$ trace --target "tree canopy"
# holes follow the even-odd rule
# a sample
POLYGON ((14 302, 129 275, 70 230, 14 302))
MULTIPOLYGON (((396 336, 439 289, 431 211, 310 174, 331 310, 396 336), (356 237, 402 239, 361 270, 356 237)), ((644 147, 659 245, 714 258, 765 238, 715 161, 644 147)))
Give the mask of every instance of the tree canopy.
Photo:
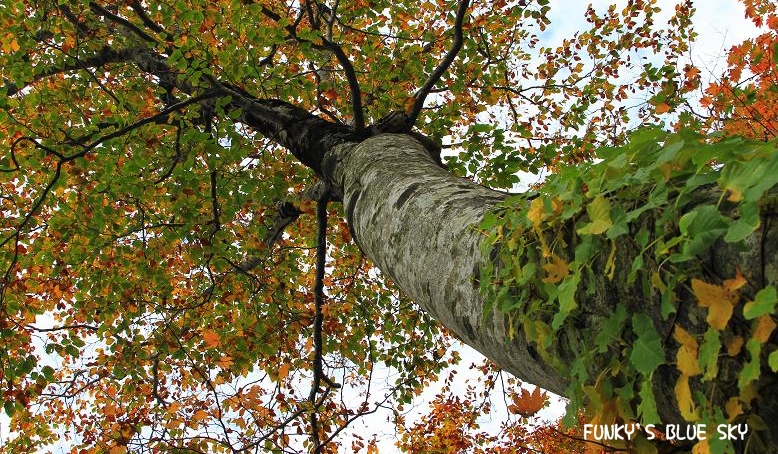
MULTIPOLYGON (((412 424, 404 421, 404 408, 458 358, 450 333, 394 284, 395 271, 369 260, 354 206, 332 182, 343 159, 331 151, 387 133, 401 133, 418 141, 446 173, 505 192, 519 183, 518 171, 559 173, 545 187, 524 196, 484 195, 496 209, 481 224, 469 226, 483 241, 488 266, 472 271, 471 288, 480 284, 489 308, 511 320, 506 337, 527 336, 533 354, 564 377, 572 401, 594 410, 595 421, 667 422, 662 402, 686 421, 744 421, 760 429, 759 394, 776 370, 774 257, 763 254, 761 282, 731 266, 731 276, 703 276, 711 251, 755 248, 750 239, 766 229, 775 177, 775 79, 778 26, 774 4, 767 0, 743 0, 747 13, 765 33, 732 49, 726 77, 704 84, 700 71, 685 58, 694 39, 690 0, 663 12, 653 0, 631 0, 603 11, 587 9, 587 27, 552 48, 540 46, 539 35, 550 27, 550 1, 422 1, 130 0, 119 2, 6 0, 0 7, 0 214, 0 393, 12 433, 4 448, 17 452, 65 449, 71 452, 376 452, 376 439, 339 437, 355 421, 388 407, 400 450, 411 452, 523 452, 585 449, 553 425, 533 433, 524 423, 545 403, 541 393, 524 390, 491 365, 482 365, 483 388, 457 397, 446 380, 431 412, 412 424), (555 339, 581 316, 579 293, 618 294, 617 288, 648 287, 646 301, 659 301, 659 308, 613 304, 608 324, 573 364, 561 364, 555 339), (483 403, 490 392, 505 392, 512 419, 496 435, 477 432, 477 417, 491 410, 483 403), (697 332, 673 327, 683 298, 699 300, 697 332), (651 381, 663 367, 672 369, 671 397, 654 396, 651 381), (708 400, 702 391, 721 377, 737 382, 708 400), (380 369, 392 370, 392 380, 379 390, 373 375, 380 369), (620 249, 627 237, 635 237, 628 251, 620 249)), ((422 176, 395 201, 398 206, 428 183, 422 176)), ((696 452, 733 447, 700 442, 696 452)), ((626 446, 652 453, 656 445, 626 446)))

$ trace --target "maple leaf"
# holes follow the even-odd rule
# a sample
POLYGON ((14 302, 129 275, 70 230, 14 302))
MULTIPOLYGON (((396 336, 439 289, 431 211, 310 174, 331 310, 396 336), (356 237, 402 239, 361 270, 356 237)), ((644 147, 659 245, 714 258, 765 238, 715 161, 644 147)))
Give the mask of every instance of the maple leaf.
POLYGON ((547 401, 547 393, 536 386, 532 393, 523 388, 521 389, 520 393, 513 393, 511 396, 513 403, 508 406, 509 413, 520 415, 524 417, 529 417, 534 415, 546 405, 547 401))
POLYGON ((205 343, 206 348, 215 348, 219 346, 221 341, 220 335, 214 331, 210 330, 205 330, 202 335, 202 337, 205 343))

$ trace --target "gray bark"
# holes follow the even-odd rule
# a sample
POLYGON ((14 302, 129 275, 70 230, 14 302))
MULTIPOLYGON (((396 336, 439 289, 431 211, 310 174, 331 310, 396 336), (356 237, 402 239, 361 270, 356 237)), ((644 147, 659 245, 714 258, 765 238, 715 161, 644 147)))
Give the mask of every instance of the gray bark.
POLYGON ((340 194, 356 241, 364 253, 405 292, 444 326, 453 332, 463 341, 521 379, 562 395, 566 381, 549 366, 538 361, 533 350, 520 338, 509 341, 507 321, 504 315, 495 311, 484 315, 484 298, 479 292, 478 273, 483 260, 479 247, 483 237, 475 228, 488 210, 504 199, 505 195, 454 176, 437 165, 420 144, 408 135, 386 135, 372 138, 356 146, 346 145, 334 148, 325 158, 325 172, 330 171, 333 186, 340 194))

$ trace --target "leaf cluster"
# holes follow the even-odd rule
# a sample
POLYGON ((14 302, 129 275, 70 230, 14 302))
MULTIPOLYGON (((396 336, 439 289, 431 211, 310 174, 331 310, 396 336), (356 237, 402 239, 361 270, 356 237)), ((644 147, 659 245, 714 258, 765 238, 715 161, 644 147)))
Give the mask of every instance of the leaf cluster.
POLYGON ((563 168, 536 191, 514 196, 482 222, 481 228, 489 234, 482 247, 493 258, 483 271, 482 289, 488 296, 491 308, 504 312, 512 323, 512 335, 525 336, 546 360, 570 378, 571 410, 585 402, 599 424, 621 420, 652 424, 663 423, 653 383, 658 376, 676 376, 673 403, 686 421, 714 423, 744 419, 753 429, 765 426, 751 411, 756 404, 755 383, 778 370, 778 349, 773 340, 777 299, 773 277, 743 276, 733 264, 726 268, 730 276, 711 275, 703 268, 724 244, 736 251, 753 251, 753 236, 769 219, 763 217, 775 204, 773 189, 778 182, 778 142, 754 142, 739 137, 709 138, 686 130, 669 134, 657 128, 638 129, 623 147, 598 148, 596 162, 563 168), (738 383, 724 413, 715 395, 693 391, 696 385, 710 385, 723 378, 726 367, 738 383), (705 319, 700 330, 688 332, 683 328, 696 314, 705 319), (691 307, 682 306, 689 298, 694 302, 691 307))

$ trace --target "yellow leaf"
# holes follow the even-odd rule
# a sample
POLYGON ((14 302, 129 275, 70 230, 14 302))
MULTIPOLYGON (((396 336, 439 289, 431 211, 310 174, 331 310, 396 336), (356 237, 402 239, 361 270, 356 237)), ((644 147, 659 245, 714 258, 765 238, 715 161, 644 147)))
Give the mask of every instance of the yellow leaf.
POLYGON ((723 286, 727 291, 731 292, 735 292, 744 286, 748 282, 742 274, 740 269, 738 268, 736 273, 736 277, 732 279, 728 279, 724 281, 723 286))
POLYGON ((711 454, 710 446, 708 442, 708 441, 707 437, 705 440, 701 440, 697 442, 697 443, 692 449, 692 454, 711 454))
POLYGON ((680 376, 676 384, 674 390, 680 412, 682 416, 686 421, 691 422, 695 421, 699 419, 699 412, 695 409, 695 405, 692 399, 691 390, 689 385, 688 376, 684 375, 680 376))
POLYGON ((577 233, 582 234, 591 234, 598 235, 603 233, 609 229, 613 224, 610 215, 610 201, 601 195, 599 195, 589 203, 586 208, 590 222, 577 230, 577 233))
POLYGON ((737 299, 737 294, 727 289, 726 287, 707 283, 698 279, 692 279, 692 289, 697 299, 700 306, 708 308, 708 315, 706 320, 711 327, 717 330, 722 330, 726 326, 732 315, 734 307, 734 303, 737 299))
POLYGON ((569 275, 569 269, 567 263, 556 255, 552 255, 552 261, 542 266, 545 271, 547 276, 543 278, 543 282, 550 283, 555 283, 559 282, 569 275))
POLYGON ((615 257, 617 249, 615 241, 611 241, 611 250, 607 259, 604 271, 605 275, 607 276, 609 280, 613 280, 615 273, 615 257))
POLYGON ((534 227, 539 227, 541 222, 545 219, 546 215, 545 207, 542 198, 538 197, 533 199, 528 210, 527 215, 528 220, 532 223, 534 227))
POLYGON ((736 417, 743 413, 742 403, 738 397, 732 397, 725 403, 725 409, 728 416, 727 421, 731 423, 736 417))
POLYGON ((202 336, 207 348, 214 348, 219 346, 220 342, 220 338, 219 334, 211 330, 205 330, 202 336))
POLYGON ((753 333, 752 337, 762 343, 766 343, 772 333, 776 329, 776 324, 773 320, 770 314, 764 314, 756 319, 755 327, 753 333))
POLYGON ((677 353, 677 367, 682 374, 691 377, 701 374, 698 358, 698 345, 697 340, 681 327, 676 325, 674 333, 674 337, 681 345, 677 353))

